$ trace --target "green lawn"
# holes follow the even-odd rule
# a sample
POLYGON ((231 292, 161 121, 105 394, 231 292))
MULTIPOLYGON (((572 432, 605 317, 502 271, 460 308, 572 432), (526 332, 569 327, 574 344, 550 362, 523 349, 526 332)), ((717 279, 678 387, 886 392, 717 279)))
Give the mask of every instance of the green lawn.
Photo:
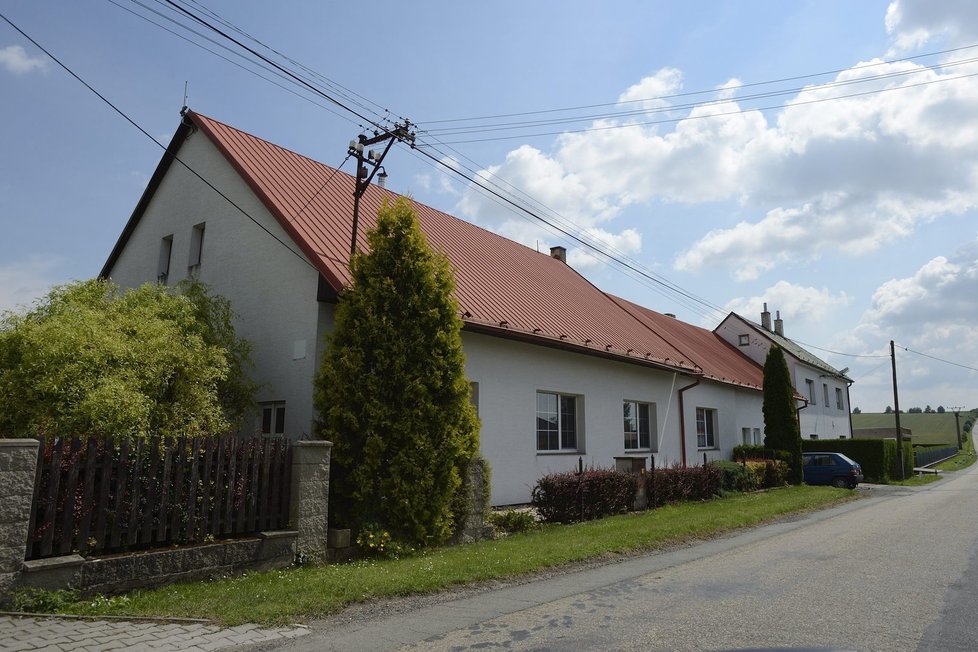
POLYGON ((254 622, 269 625, 290 623, 333 613, 350 604, 377 598, 432 592, 449 587, 491 579, 510 578, 593 558, 655 550, 691 540, 708 538, 735 529, 755 525, 787 515, 818 509, 856 498, 853 492, 825 487, 800 486, 728 497, 707 502, 672 505, 646 512, 632 513, 580 524, 543 526, 538 530, 493 541, 431 550, 419 555, 398 560, 371 561, 250 574, 238 578, 180 584, 154 590, 136 591, 122 597, 81 602, 71 606, 67 612, 92 615, 143 615, 207 618, 227 625, 254 622))
MULTIPOLYGON (((957 433, 954 414, 950 411, 943 414, 931 413, 927 414, 919 413, 912 414, 904 413, 900 415, 901 427, 910 429, 912 433, 912 444, 917 445, 940 445, 957 446, 957 433)), ((852 414, 852 425, 854 429, 865 428, 895 428, 895 415, 879 413, 852 414)), ((961 411, 960 417, 961 427, 970 414, 961 411)))

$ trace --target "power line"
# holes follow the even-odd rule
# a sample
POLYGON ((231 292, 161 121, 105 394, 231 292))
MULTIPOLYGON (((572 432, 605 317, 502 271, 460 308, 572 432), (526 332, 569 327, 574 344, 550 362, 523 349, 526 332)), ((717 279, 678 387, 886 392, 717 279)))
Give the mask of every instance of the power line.
MULTIPOLYGON (((167 147, 160 142, 129 116, 77 74, 34 39, 22 30, 0 12, 0 17, 9 25, 55 62, 59 66, 150 140, 166 152, 167 147)), ((296 251, 285 242, 279 238, 219 189, 202 176, 188 164, 174 154, 173 158, 192 174, 210 188, 268 235, 281 244, 300 260, 313 269, 319 271, 302 253, 296 251)))
POLYGON ((556 135, 583 133, 665 124, 672 124, 691 120, 710 119, 761 111, 796 107, 884 93, 905 90, 918 87, 970 78, 978 76, 978 72, 911 84, 907 84, 897 87, 871 90, 825 98, 792 102, 787 108, 783 105, 770 105, 702 115, 690 115, 678 118, 633 122, 580 129, 540 132, 536 133, 473 139, 453 140, 447 140, 444 144, 463 144, 531 138, 556 135))
POLYGON ((806 347, 812 348, 829 353, 842 356, 857 358, 885 358, 889 359, 889 354, 857 354, 841 352, 827 349, 806 343, 799 340, 793 339, 793 341, 806 347))
MULTIPOLYGON (((714 89, 685 92, 624 101, 600 103, 560 108, 499 114, 473 117, 422 121, 423 124, 435 124, 515 117, 598 108, 626 104, 670 99, 716 93, 718 89, 714 89)), ((901 58, 858 65, 850 67, 757 82, 743 83, 734 88, 747 88, 838 74, 851 71, 910 61, 978 48, 978 44, 964 46, 901 58)))
POLYGON ((973 371, 978 371, 978 368, 950 361, 928 354, 913 350, 907 347, 897 344, 898 347, 907 352, 947 364, 973 371))

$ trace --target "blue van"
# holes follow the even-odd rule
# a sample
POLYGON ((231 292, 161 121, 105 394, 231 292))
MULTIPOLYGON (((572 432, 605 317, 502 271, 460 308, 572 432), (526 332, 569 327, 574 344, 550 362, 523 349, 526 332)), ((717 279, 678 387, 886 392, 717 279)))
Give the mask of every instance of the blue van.
POLYGON ((858 483, 862 482, 864 477, 860 465, 843 454, 834 452, 805 452, 803 456, 803 465, 804 483, 811 485, 830 485, 841 488, 855 488, 858 483))

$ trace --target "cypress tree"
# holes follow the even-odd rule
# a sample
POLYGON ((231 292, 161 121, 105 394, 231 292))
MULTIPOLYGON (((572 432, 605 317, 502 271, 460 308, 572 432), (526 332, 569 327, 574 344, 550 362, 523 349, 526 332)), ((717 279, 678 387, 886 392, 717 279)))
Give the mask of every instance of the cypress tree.
POLYGON ((478 451, 478 421, 470 401, 470 387, 465 377, 458 305, 453 295, 454 279, 447 258, 430 250, 409 203, 401 199, 380 209, 376 228, 368 233, 369 253, 354 255, 351 262, 352 284, 341 296, 336 311, 335 322, 316 382, 316 405, 319 412, 318 435, 333 442, 330 503, 331 523, 353 528, 386 530, 397 543, 411 546, 441 544, 452 535, 452 501, 462 484, 461 471, 478 451))
POLYGON ((786 361, 780 347, 771 345, 765 361, 763 383, 763 413, 765 428, 765 447, 786 452, 789 466, 787 481, 792 484, 801 484, 803 480, 801 436, 794 395, 794 391, 786 361))

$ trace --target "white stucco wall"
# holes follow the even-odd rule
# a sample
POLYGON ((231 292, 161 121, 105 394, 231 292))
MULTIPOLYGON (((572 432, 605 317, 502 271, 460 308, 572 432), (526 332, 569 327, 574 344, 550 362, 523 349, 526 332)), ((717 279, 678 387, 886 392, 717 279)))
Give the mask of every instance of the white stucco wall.
MULTIPOLYGON (((527 502, 536 479, 547 473, 576 469, 580 457, 586 466, 613 468, 615 456, 655 456, 657 466, 681 462, 678 389, 692 383, 692 379, 655 369, 463 331, 463 342, 467 360, 466 371, 470 380, 478 383, 482 454, 491 462, 493 479, 492 502, 497 505, 527 502), (546 391, 575 395, 579 398, 579 451, 566 452, 537 451, 536 437, 536 391, 546 391), (622 405, 625 400, 655 403, 655 431, 652 451, 625 451, 624 444, 622 405)), ((685 394, 687 463, 702 463, 702 452, 696 448, 696 406, 718 409, 718 449, 708 451, 709 459, 730 458, 742 427, 762 427, 761 394, 705 381, 685 394)))
MULTIPOLYGON (((193 133, 180 149, 179 157, 231 199, 273 235, 267 233, 178 163, 174 161, 109 276, 123 288, 156 281, 162 238, 173 235, 169 285, 187 277, 193 227, 203 222, 205 226, 199 279, 230 300, 238 316, 235 323, 237 333, 253 343, 253 357, 259 382, 265 383, 256 396, 259 401, 286 401, 286 434, 297 439, 311 433, 312 398, 311 385, 317 362, 318 274, 300 253, 297 257, 271 235, 298 251, 288 236, 204 134, 193 133)), ((258 428, 258 413, 245 424, 245 431, 258 428)))

